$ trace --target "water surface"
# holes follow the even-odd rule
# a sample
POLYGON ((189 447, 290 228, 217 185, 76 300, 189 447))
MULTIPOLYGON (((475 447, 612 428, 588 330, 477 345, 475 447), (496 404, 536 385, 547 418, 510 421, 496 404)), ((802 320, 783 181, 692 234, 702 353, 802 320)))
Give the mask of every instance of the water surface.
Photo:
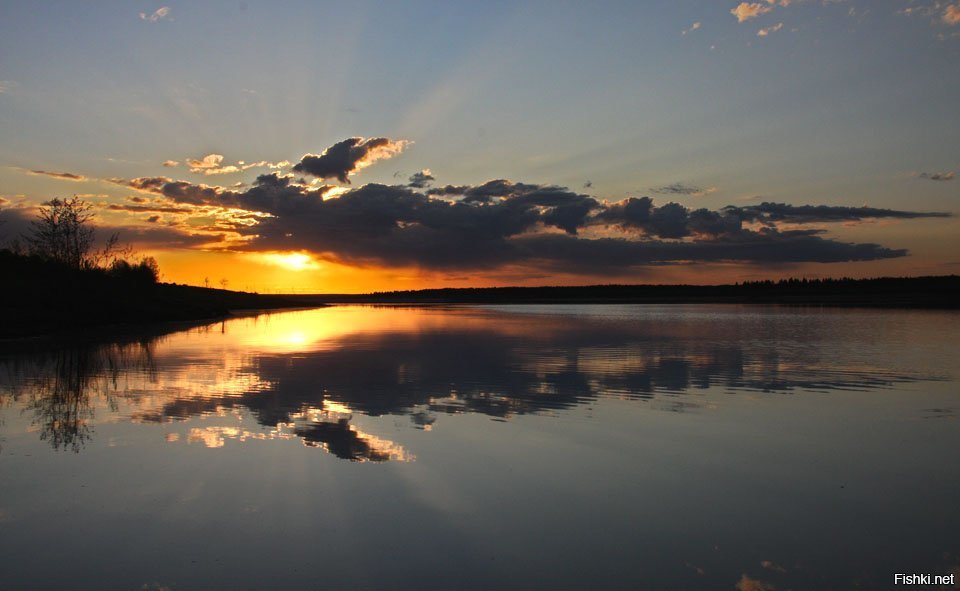
POLYGON ((0 589, 60 589, 517 588, 890 588, 894 573, 960 573, 960 487, 957 360, 960 315, 954 313, 785 308, 753 306, 559 306, 337 307, 243 318, 162 335, 130 335, 29 347, 0 357, 0 589))

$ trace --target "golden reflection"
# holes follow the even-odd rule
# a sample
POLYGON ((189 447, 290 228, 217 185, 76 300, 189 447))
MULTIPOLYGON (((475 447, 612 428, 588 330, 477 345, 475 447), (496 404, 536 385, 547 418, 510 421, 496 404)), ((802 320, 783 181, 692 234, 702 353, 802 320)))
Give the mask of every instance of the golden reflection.
MULTIPOLYGON (((243 442, 250 440, 264 441, 269 440, 284 440, 297 439, 295 434, 278 425, 276 429, 268 430, 252 431, 231 426, 218 426, 196 427, 190 429, 187 439, 188 444, 201 443, 208 448, 219 448, 223 447, 227 439, 243 442)), ((176 442, 178 437, 167 441, 176 442)))
POLYGON ((873 364, 871 358, 783 344, 773 350, 762 341, 729 334, 732 325, 716 321, 710 314, 673 314, 656 307, 602 309, 597 316, 522 311, 517 313, 478 307, 404 307, 336 306, 245 317, 122 345, 91 345, 52 352, 28 362, 0 365, 0 402, 11 399, 30 413, 30 428, 58 449, 80 449, 92 435, 95 423, 122 422, 169 424, 166 440, 217 448, 231 441, 296 439, 350 461, 411 461, 415 456, 398 443, 375 434, 391 417, 406 416, 413 428, 429 432, 444 415, 476 413, 497 419, 576 408, 602 397, 646 401, 648 408, 675 412, 712 407, 706 396, 709 389, 786 392, 796 389, 876 389, 920 377, 873 364))
MULTIPOLYGON (((347 405, 325 400, 322 407, 304 407, 300 411, 289 413, 290 422, 279 422, 273 427, 261 427, 255 430, 245 428, 242 424, 248 418, 243 411, 218 408, 215 414, 207 417, 232 418, 237 424, 221 424, 189 427, 184 441, 188 444, 198 444, 211 449, 223 448, 229 440, 242 443, 251 441, 300 440, 304 446, 322 450, 343 459, 355 462, 384 462, 389 461, 410 462, 416 459, 415 455, 396 442, 364 431, 351 423, 353 412, 347 405)), ((174 432, 164 435, 168 443, 182 442, 181 434, 174 432)))
POLYGON ((346 405, 325 399, 321 408, 309 407, 290 415, 294 422, 294 432, 302 437, 303 445, 317 447, 344 459, 359 462, 375 461, 373 462, 392 461, 410 462, 415 460, 415 456, 397 443, 362 431, 350 423, 354 412, 346 405))

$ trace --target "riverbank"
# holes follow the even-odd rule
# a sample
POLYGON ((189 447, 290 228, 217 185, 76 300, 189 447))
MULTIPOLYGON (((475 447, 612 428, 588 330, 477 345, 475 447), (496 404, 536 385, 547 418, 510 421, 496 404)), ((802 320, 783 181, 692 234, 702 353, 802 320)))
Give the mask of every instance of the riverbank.
POLYGON ((760 281, 726 285, 605 285, 584 286, 460 288, 383 292, 368 294, 332 294, 288 297, 309 306, 318 303, 337 304, 619 304, 633 303, 644 304, 719 303, 732 304, 779 304, 784 305, 927 309, 957 309, 960 305, 960 275, 898 278, 760 281))
POLYGON ((137 328, 157 324, 202 321, 214 321, 232 316, 236 312, 243 314, 253 310, 271 310, 304 307, 302 301, 276 295, 266 295, 172 284, 156 284, 133 286, 119 286, 108 283, 86 282, 74 282, 62 289, 39 293, 32 289, 29 297, 12 297, 9 292, 0 297, 0 339, 18 339, 95 330, 121 330, 127 327, 137 328))
POLYGON ((89 273, 75 273, 44 280, 11 277, 7 288, 0 293, 0 339, 17 339, 89 330, 108 330, 174 322, 212 321, 254 311, 317 307, 335 304, 427 305, 434 304, 665 304, 706 303, 923 309, 957 309, 960 305, 960 276, 901 278, 763 281, 730 285, 607 285, 560 287, 517 287, 438 289, 352 294, 268 295, 174 284, 129 282, 89 273))

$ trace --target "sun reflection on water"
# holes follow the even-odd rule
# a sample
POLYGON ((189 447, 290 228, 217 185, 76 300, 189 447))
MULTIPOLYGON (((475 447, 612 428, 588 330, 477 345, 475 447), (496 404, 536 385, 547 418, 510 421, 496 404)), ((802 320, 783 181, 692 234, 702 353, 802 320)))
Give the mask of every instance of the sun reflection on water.
MULTIPOLYGON (((777 347, 771 347, 749 315, 722 322, 710 316, 634 308, 618 316, 605 307, 604 316, 520 313, 467 307, 383 307, 345 306, 246 317, 125 344, 78 346, 2 364, 9 371, 5 379, 0 372, 0 396, 26 404, 36 418, 27 426, 56 447, 71 446, 77 451, 91 438, 94 423, 185 424, 169 441, 219 448, 230 442, 299 439, 303 444, 352 461, 411 461, 415 456, 402 445, 372 432, 390 416, 407 416, 413 429, 430 432, 443 415, 477 413, 501 420, 526 414, 551 414, 606 398, 636 401, 655 411, 690 412, 716 405, 705 397, 712 391, 789 393, 795 391, 870 390, 919 379, 941 379, 878 361, 870 351, 809 347, 802 339, 792 343, 776 331, 777 347)), ((818 318, 824 330, 833 330, 830 317, 818 318)))

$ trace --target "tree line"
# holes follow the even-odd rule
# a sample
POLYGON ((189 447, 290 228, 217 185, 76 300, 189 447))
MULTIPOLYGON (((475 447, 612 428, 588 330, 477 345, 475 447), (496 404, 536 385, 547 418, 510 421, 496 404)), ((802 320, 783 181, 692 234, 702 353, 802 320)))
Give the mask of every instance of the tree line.
POLYGON ((95 274, 137 283, 156 283, 160 276, 157 261, 149 256, 135 257, 131 248, 120 245, 118 233, 111 234, 100 248, 97 245, 93 206, 77 196, 69 198, 55 198, 38 208, 36 219, 32 220, 29 228, 25 233, 11 241, 10 246, 2 250, 8 259, 12 256, 20 259, 17 264, 21 271, 31 266, 37 271, 44 271, 95 274))

